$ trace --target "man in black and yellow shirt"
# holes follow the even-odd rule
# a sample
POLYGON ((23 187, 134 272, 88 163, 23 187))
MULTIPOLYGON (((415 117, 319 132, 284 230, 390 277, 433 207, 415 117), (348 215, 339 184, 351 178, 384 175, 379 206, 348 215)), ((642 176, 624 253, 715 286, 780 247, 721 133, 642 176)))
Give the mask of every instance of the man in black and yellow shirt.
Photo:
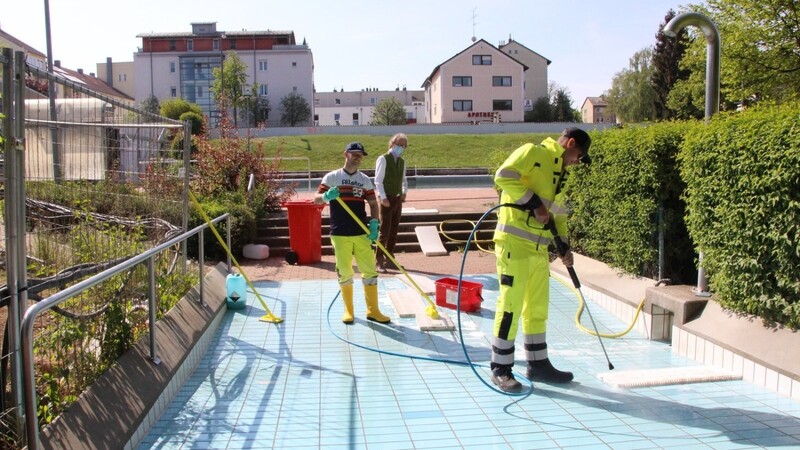
POLYGON ((353 142, 346 146, 344 167, 325 174, 314 198, 316 204, 329 203, 330 211, 330 232, 336 260, 336 270, 344 304, 344 313, 341 320, 347 325, 354 322, 353 303, 353 283, 354 271, 352 265, 354 257, 361 275, 367 307, 367 319, 381 323, 390 323, 390 318, 382 314, 378 306, 378 276, 375 263, 375 255, 371 245, 378 237, 377 201, 375 197, 374 186, 370 178, 359 170, 360 163, 367 154, 361 143, 353 142), (369 227, 369 235, 335 199, 339 196, 361 222, 369 227), (372 219, 368 221, 364 202, 369 204, 372 219))

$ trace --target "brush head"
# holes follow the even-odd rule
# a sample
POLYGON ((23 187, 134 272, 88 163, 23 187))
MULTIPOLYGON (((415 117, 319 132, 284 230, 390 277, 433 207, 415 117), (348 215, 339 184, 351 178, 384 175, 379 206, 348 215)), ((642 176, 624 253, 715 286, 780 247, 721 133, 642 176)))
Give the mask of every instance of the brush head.
POLYGON ((609 366, 609 370, 614 370, 614 367, 609 361, 608 368, 609 366))
POLYGON ((266 314, 259 319, 260 322, 279 323, 283 322, 283 319, 272 314, 266 314))
POLYGON ((436 309, 433 305, 429 305, 426 309, 426 313, 430 318, 435 319, 439 319, 439 315, 437 310, 436 309))
POLYGON ((742 379, 742 375, 734 373, 725 369, 707 366, 688 366, 686 367, 670 367, 653 369, 631 370, 625 370, 613 373, 609 372, 597 374, 598 378, 607 384, 617 388, 633 388, 711 382, 738 380, 742 379))

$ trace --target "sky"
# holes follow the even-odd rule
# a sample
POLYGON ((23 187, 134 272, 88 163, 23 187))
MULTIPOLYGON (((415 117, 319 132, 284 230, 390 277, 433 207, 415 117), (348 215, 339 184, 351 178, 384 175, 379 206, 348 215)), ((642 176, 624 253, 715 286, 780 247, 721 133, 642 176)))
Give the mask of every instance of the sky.
MULTIPOLYGON (((615 74, 627 68, 634 53, 655 43, 655 36, 669 9, 681 12, 688 3, 671 0, 467 0, 457 2, 441 0, 306 0, 284 1, 256 0, 147 0, 125 1, 91 0, 50 0, 49 5, 53 57, 68 69, 96 72, 96 63, 104 63, 108 57, 117 62, 133 61, 133 55, 141 44, 138 34, 154 32, 189 32, 193 22, 217 22, 217 31, 250 30, 293 31, 298 43, 307 42, 313 52, 315 88, 319 93, 336 90, 357 91, 367 88, 419 90, 434 68, 471 45, 473 36, 497 46, 511 38, 551 61, 548 72, 548 81, 568 90, 575 108, 579 108, 587 96, 598 96, 610 88, 615 74)), ((43 53, 47 53, 45 0, 3 0, 0 28, 43 53)))

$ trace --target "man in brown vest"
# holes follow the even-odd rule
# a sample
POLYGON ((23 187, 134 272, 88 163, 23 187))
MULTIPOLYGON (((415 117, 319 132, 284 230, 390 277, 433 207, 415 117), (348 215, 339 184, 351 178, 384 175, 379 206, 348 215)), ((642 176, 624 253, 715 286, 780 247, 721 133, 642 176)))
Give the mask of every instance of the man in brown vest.
MULTIPOLYGON (((402 133, 397 133, 389 140, 387 153, 377 158, 375 173, 375 186, 380 204, 380 233, 379 242, 393 257, 402 211, 402 205, 406 198, 408 187, 407 183, 405 161, 401 156, 408 145, 408 140, 406 135, 402 133)), ((386 257, 380 249, 378 249, 376 258, 378 270, 382 273, 387 273, 386 257)))

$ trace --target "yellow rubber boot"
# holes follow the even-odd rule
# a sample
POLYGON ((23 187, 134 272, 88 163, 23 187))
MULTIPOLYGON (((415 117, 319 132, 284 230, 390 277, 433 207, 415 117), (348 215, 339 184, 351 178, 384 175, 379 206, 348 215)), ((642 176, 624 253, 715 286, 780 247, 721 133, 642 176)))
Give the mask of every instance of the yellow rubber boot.
POLYGON ((346 324, 351 324, 354 322, 353 301, 353 285, 351 284, 340 286, 343 301, 344 305, 344 313, 342 316, 342 322, 346 324))
POLYGON ((390 323, 391 319, 380 312, 378 305, 378 289, 377 284, 373 285, 364 285, 364 289, 367 308, 367 319, 381 323, 390 323))

